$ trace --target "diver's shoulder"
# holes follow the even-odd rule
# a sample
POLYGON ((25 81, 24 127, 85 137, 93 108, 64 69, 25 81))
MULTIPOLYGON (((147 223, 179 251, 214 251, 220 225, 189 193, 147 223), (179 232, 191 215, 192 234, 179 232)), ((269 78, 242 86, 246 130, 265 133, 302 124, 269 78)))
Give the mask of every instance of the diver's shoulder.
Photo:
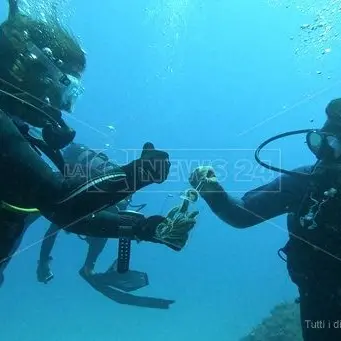
POLYGON ((301 166, 294 169, 292 170, 295 172, 307 174, 311 173, 314 167, 314 165, 303 165, 305 166, 301 166))

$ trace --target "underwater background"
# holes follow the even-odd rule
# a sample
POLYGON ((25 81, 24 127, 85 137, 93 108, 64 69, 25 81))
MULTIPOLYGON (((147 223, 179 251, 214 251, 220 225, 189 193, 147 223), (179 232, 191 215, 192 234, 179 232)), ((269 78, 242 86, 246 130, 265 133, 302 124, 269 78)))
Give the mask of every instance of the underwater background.
MULTIPOLYGON (((325 119, 324 107, 341 93, 340 61, 340 1, 272 0, 177 0, 91 1, 71 0, 57 4, 61 17, 80 39, 88 58, 84 81, 85 93, 78 101, 74 115, 65 117, 77 131, 77 140, 97 150, 102 150, 119 162, 131 161, 131 151, 138 150, 149 140, 158 148, 169 152, 173 166, 169 181, 161 185, 153 185, 134 196, 134 203, 148 203, 145 215, 162 214, 181 201, 180 194, 189 187, 187 180, 191 170, 202 164, 213 164, 225 189, 237 196, 279 175, 262 169, 254 160, 254 151, 262 141, 274 135, 291 130, 320 127, 325 119)), ((42 218, 28 230, 20 247, 21 251, 12 261, 5 274, 6 280, 0 291, 0 339, 8 341, 85 341, 194 340, 237 341, 262 320, 277 303, 297 298, 297 288, 290 282, 285 263, 276 255, 287 239, 285 216, 246 230, 235 230, 217 219, 201 198, 195 205, 200 211, 198 222, 184 251, 175 253, 165 247, 148 243, 133 244, 131 268, 149 273, 150 285, 137 294, 177 300, 169 310, 154 310, 121 305, 111 301, 92 289, 78 274, 86 253, 86 244, 76 236, 60 233, 53 255, 52 270, 56 278, 46 285, 36 282, 36 269, 41 240, 49 224, 42 218)), ((304 142, 304 135, 285 139, 272 144, 262 155, 269 163, 288 169, 315 162, 304 142)), ((99 271, 106 269, 117 255, 117 241, 113 240, 108 243, 97 267, 99 271)), ((26 10, 54 2, 31 1, 21 3, 26 10)), ((0 2, 0 19, 5 20, 7 13, 7 1, 0 2)))

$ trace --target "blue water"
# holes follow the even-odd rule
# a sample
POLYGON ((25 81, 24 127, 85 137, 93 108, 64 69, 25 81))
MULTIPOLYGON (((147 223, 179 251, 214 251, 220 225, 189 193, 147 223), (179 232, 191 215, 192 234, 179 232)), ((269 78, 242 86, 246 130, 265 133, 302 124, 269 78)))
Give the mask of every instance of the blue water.
MULTIPOLYGON (((97 149, 105 150, 109 156, 122 162, 132 155, 124 150, 141 148, 146 141, 152 141, 157 148, 169 151, 174 166, 168 183, 151 186, 136 196, 135 202, 147 202, 146 215, 163 213, 180 202, 179 193, 189 187, 187 179, 191 169, 202 163, 213 162, 220 170, 220 180, 226 189, 237 196, 277 176, 259 168, 253 158, 254 149, 267 137, 289 130, 318 127, 325 121, 324 109, 328 101, 340 95, 340 41, 337 35, 340 22, 336 1, 318 2, 312 7, 308 1, 248 1, 155 0, 87 2, 76 0, 69 2, 73 13, 69 25, 80 38, 89 59, 84 79, 85 93, 78 103, 73 117, 66 118, 78 132, 77 140, 97 149), (300 28, 305 24, 314 23, 315 18, 324 24, 315 30, 300 28)), ((78 272, 85 257, 86 245, 76 237, 61 233, 54 251, 52 268, 56 278, 46 286, 37 282, 35 273, 41 239, 49 223, 42 218, 26 234, 21 247, 24 251, 14 258, 6 273, 6 281, 0 292, 1 340, 12 341, 84 341, 197 340, 236 341, 267 315, 273 306, 282 301, 295 299, 297 292, 287 275, 285 264, 275 254, 287 239, 285 216, 246 230, 236 230, 221 222, 210 211, 201 199, 196 205, 200 212, 197 225, 185 250, 178 254, 162 246, 144 243, 134 246, 132 268, 147 271, 152 283, 138 294, 175 299, 176 303, 168 310, 164 311, 122 306, 110 301, 93 290, 79 277, 78 272)), ((273 144, 264 155, 270 162, 288 169, 315 161, 299 136, 273 144)), ((111 263, 116 251, 116 241, 110 241, 97 268, 102 270, 111 263)), ((8 10, 2 1, 0 19, 5 19, 8 10)))

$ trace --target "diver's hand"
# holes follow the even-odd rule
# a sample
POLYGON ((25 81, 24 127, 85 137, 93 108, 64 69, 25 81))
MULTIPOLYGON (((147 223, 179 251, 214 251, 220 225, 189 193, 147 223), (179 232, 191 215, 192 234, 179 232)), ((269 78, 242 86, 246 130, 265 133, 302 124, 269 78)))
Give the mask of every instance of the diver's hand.
POLYGON ((156 215, 146 218, 142 215, 136 216, 133 224, 134 236, 138 240, 158 242, 168 246, 174 250, 179 251, 184 247, 188 239, 189 233, 195 225, 196 221, 196 217, 199 213, 198 211, 190 212, 181 210, 181 206, 176 206, 168 213, 167 217, 156 215))
POLYGON ((62 127, 58 127, 58 129, 55 125, 49 124, 47 124, 42 130, 42 135, 43 139, 51 148, 55 150, 59 150, 64 148, 68 145, 74 140, 76 133, 74 130, 66 125, 62 127))
POLYGON ((9 2, 9 11, 8 18, 10 19, 15 16, 15 15, 19 13, 19 11, 18 0, 11 0, 7 1, 9 2))
POLYGON ((210 192, 220 191, 223 189, 222 188, 218 181, 213 168, 209 166, 200 166, 194 170, 191 174, 189 178, 189 181, 193 188, 195 188, 200 194, 204 194, 210 192))
POLYGON ((167 179, 169 172, 171 164, 169 160, 169 154, 163 151, 157 150, 154 147, 152 143, 146 143, 143 148, 140 158, 126 165, 121 167, 126 174, 127 178, 127 184, 128 188, 132 193, 144 187, 154 183, 162 183, 167 179))
POLYGON ((196 223, 196 218, 199 213, 198 211, 191 212, 185 211, 186 212, 181 211, 181 206, 175 207, 170 211, 165 219, 158 225, 156 229, 154 238, 159 241, 168 246, 174 250, 179 251, 183 249, 187 242, 189 236, 189 232, 193 229, 196 223))
POLYGON ((143 172, 146 177, 146 179, 152 183, 162 183, 167 179, 169 172, 171 164, 169 160, 169 153, 155 149, 152 143, 149 142, 144 144, 143 149, 140 160, 141 160, 141 167, 143 172))
POLYGON ((45 259, 44 261, 40 260, 38 262, 37 272, 37 276, 38 282, 44 283, 46 284, 53 279, 54 276, 50 269, 50 268, 49 264, 52 259, 52 257, 51 257, 46 261, 45 259))

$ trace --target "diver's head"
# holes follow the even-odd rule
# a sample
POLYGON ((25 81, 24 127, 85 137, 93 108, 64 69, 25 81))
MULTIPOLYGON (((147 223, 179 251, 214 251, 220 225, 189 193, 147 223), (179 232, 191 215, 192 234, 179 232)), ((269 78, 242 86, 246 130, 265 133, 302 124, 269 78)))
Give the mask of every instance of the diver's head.
POLYGON ((44 127, 49 116, 58 122, 61 116, 61 111, 71 112, 76 100, 83 90, 80 83, 82 74, 85 70, 86 62, 85 54, 77 41, 57 20, 51 21, 40 21, 21 14, 10 18, 0 26, 0 89, 9 93, 6 97, 2 91, 0 95, 0 108, 21 118, 25 121, 37 127, 44 127), (25 105, 27 102, 32 105, 25 105))
POLYGON ((328 133, 333 134, 337 136, 341 139, 341 98, 337 98, 329 102, 325 110, 327 117, 327 119, 324 125, 321 129, 321 131, 328 133))
POLYGON ((330 162, 341 162, 341 98, 330 101, 325 110, 326 111, 327 119, 323 127, 319 130, 308 132, 306 140, 309 148, 315 155, 318 159, 323 161, 330 162))

